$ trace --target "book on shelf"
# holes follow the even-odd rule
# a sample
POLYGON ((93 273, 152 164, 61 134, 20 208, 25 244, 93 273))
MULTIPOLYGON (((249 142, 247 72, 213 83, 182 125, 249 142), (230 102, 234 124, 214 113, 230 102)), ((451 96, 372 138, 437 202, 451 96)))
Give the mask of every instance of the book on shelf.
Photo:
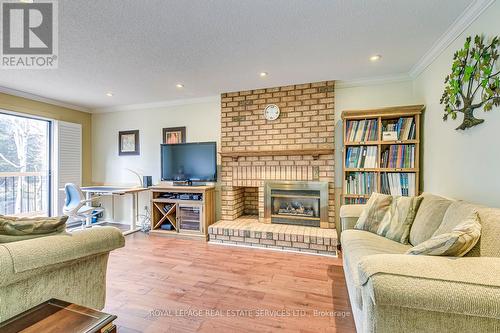
POLYGON ((368 195, 375 191, 376 191, 376 174, 372 172, 353 172, 348 174, 345 180, 345 184, 346 194, 361 195, 368 195))
POLYGON ((345 204, 364 204, 366 203, 368 199, 366 198, 345 198, 345 204))
POLYGON ((415 145, 391 145, 381 153, 381 168, 415 168, 415 145))
POLYGON ((389 194, 395 196, 415 196, 416 181, 416 177, 415 173, 381 173, 381 193, 385 194, 389 194))
MULTIPOLYGON (((391 120, 383 121, 382 132, 396 132, 398 140, 414 140, 416 136, 416 126, 415 122, 414 117, 403 117, 396 120, 391 120)), ((385 136, 383 134, 383 141, 385 136)), ((388 135, 387 138, 391 138, 388 135)))
POLYGON ((347 142, 356 142, 377 141, 378 133, 378 119, 367 119, 365 120, 353 120, 347 122, 346 135, 345 137, 347 142))
POLYGON ((346 168, 376 168, 378 163, 377 162, 378 157, 377 154, 377 146, 356 146, 354 147, 349 147, 347 148, 345 164, 346 168))

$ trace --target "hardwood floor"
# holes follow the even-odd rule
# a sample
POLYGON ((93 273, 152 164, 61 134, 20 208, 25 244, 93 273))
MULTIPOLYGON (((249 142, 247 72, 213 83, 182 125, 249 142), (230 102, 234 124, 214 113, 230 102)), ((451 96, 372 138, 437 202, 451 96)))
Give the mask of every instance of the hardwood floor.
POLYGON ((136 233, 126 237, 126 246, 111 253, 109 261, 106 311, 117 316, 118 333, 153 332, 336 332, 347 333, 355 331, 340 259, 335 258, 211 244, 202 241, 153 236, 136 233))

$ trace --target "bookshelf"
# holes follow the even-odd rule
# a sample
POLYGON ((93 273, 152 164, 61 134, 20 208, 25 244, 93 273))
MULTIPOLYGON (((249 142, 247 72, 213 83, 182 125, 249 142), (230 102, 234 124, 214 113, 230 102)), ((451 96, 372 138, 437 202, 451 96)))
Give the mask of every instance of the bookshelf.
POLYGON ((421 118, 424 108, 423 104, 367 110, 351 110, 342 112, 343 128, 343 181, 342 204, 348 204, 365 203, 373 191, 395 195, 419 195, 420 169, 420 145, 421 141, 420 124, 421 118))

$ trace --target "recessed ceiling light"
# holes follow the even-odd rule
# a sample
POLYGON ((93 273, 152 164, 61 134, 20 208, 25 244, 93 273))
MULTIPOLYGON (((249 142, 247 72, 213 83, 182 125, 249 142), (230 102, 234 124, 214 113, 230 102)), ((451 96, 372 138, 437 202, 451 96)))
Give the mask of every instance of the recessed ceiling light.
POLYGON ((380 55, 374 55, 369 58, 370 60, 370 61, 374 62, 379 60, 383 57, 380 55))
POLYGON ((177 83, 176 86, 178 88, 182 88, 185 86, 183 84, 179 83, 177 83))
POLYGON ((19 2, 24 3, 32 3, 35 1, 33 0, 19 0, 19 2))
POLYGON ((114 95, 112 92, 108 92, 107 91, 106 96, 111 97, 114 95))
POLYGON ((261 72, 259 75, 262 77, 265 77, 269 74, 266 72, 261 72))

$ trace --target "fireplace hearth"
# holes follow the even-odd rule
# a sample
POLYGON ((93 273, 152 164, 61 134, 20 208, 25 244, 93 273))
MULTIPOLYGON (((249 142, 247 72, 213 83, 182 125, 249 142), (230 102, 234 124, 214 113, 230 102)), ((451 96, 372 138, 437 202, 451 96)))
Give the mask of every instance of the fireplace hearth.
POLYGON ((328 220, 328 182, 298 181, 274 181, 265 183, 265 189, 264 198, 265 202, 264 211, 264 218, 271 223, 297 225, 320 227, 320 222, 328 220))

